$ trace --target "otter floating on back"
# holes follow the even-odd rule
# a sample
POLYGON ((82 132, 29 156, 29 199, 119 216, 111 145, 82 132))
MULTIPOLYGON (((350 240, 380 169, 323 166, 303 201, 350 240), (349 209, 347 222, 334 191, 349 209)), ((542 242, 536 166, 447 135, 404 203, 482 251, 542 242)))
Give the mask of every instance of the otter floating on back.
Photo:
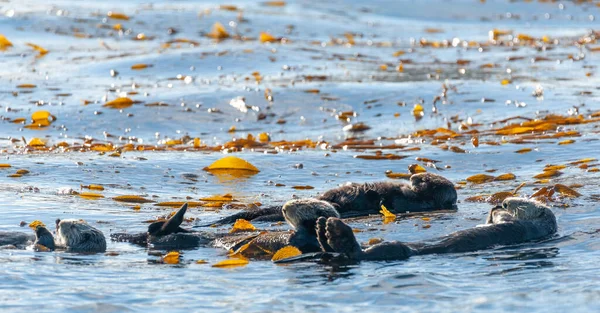
MULTIPOLYGON (((337 218, 319 218, 317 222, 317 236, 323 252, 327 253, 334 252, 341 254, 345 257, 354 260, 403 260, 415 255, 454 253, 468 252, 487 249, 497 246, 513 245, 546 238, 554 234, 557 230, 556 218, 550 209, 546 206, 533 200, 521 198, 506 198, 502 205, 492 208, 489 214, 485 225, 455 232, 449 235, 428 242, 404 243, 395 241, 381 243, 363 250, 357 241, 350 227, 337 218)), ((278 261, 283 263, 324 256, 323 254, 311 254, 278 261)))
POLYGON ((31 235, 20 232, 0 232, 0 246, 10 246, 16 248, 23 248, 29 245, 33 245, 35 250, 64 250, 68 252, 87 253, 106 252, 106 240, 102 232, 89 224, 83 220, 70 219, 56 220, 56 238, 54 238, 51 232, 43 225, 37 225, 34 230, 35 235, 31 235))
POLYGON ((204 231, 194 232, 180 227, 188 207, 186 203, 171 217, 166 221, 161 221, 150 224, 147 232, 134 234, 120 233, 111 233, 111 239, 115 241, 128 242, 144 246, 148 245, 157 249, 191 249, 203 246, 209 246, 235 250, 250 241, 267 250, 274 252, 288 245, 292 245, 298 248, 304 253, 320 251, 320 247, 316 237, 316 222, 319 217, 339 217, 338 213, 332 205, 325 201, 314 199, 289 200, 282 208, 283 216, 294 231, 272 231, 266 232, 254 231, 238 233, 219 233, 204 231))
MULTIPOLYGON (((353 183, 332 189, 320 195, 316 199, 328 202, 336 209, 342 218, 365 216, 379 213, 382 204, 393 213, 422 212, 441 210, 456 210, 457 193, 452 182, 439 175, 431 173, 421 173, 410 176, 410 183, 383 181, 385 182, 362 183, 364 184, 353 183)), ((212 223, 199 226, 204 227, 214 225, 230 224, 239 219, 245 219, 251 221, 276 221, 283 220, 282 206, 273 206, 265 208, 240 212, 224 218, 212 223)))

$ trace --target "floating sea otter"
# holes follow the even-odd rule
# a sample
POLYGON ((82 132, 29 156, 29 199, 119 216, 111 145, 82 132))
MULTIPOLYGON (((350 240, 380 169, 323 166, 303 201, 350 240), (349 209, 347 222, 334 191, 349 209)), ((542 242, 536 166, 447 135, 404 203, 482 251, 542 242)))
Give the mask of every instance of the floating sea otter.
MULTIPOLYGON (((382 204, 393 213, 420 212, 439 210, 456 210, 457 193, 452 183, 442 176, 430 173, 421 173, 410 176, 410 183, 384 182, 365 183, 361 184, 353 183, 332 189, 317 197, 317 199, 330 203, 337 211, 342 218, 365 216, 379 213, 382 204)), ((240 212, 206 225, 199 226, 201 227, 234 223, 237 219, 245 219, 251 221, 274 221, 283 220, 282 206, 273 206, 265 208, 240 212)))
POLYGON ((209 246, 235 250, 251 241, 257 246, 265 250, 274 252, 288 245, 292 245, 298 248, 304 253, 321 251, 315 233, 317 217, 339 217, 338 213, 330 203, 315 199, 289 200, 282 208, 284 218, 293 229, 293 231, 271 231, 267 232, 253 231, 237 233, 219 233, 204 231, 191 231, 180 227, 188 207, 186 202, 172 217, 165 221, 161 221, 150 224, 147 232, 135 234, 121 233, 110 234, 113 241, 128 242, 144 246, 149 245, 157 249, 190 249, 203 246, 209 246))
MULTIPOLYGON (((550 209, 546 206, 533 200, 518 198, 506 198, 502 205, 492 208, 485 224, 477 227, 456 232, 438 239, 425 242, 409 243, 395 242, 385 242, 375 245, 363 250, 357 241, 350 227, 337 218, 319 218, 317 222, 317 236, 323 252, 337 252, 352 260, 403 260, 415 255, 468 252, 486 249, 496 246, 519 244, 530 241, 544 239, 554 234, 557 230, 556 218, 550 209)), ((320 255, 314 254, 282 260, 282 262, 287 262, 311 258, 320 255)))
POLYGON ((35 249, 54 250, 65 250, 69 252, 86 253, 94 253, 106 251, 106 241, 102 232, 88 224, 83 220, 70 219, 56 220, 56 239, 52 234, 45 226, 41 225, 35 226, 35 236, 21 232, 0 232, 0 246, 8 246, 18 248, 23 248, 29 245, 33 245, 35 249))

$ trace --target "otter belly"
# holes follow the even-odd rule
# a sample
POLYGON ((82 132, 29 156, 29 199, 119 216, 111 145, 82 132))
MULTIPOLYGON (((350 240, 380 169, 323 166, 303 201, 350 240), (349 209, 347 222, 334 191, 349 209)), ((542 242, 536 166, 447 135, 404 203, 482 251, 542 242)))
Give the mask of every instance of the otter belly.
POLYGON ((540 240, 548 237, 555 233, 556 228, 550 228, 542 227, 536 223, 527 221, 515 221, 500 224, 496 224, 483 227, 477 227, 456 232, 447 236, 442 238, 439 242, 432 244, 426 244, 416 243, 408 245, 416 248, 418 254, 445 253, 453 253, 468 252, 492 248, 496 246, 513 245, 535 240, 540 240))

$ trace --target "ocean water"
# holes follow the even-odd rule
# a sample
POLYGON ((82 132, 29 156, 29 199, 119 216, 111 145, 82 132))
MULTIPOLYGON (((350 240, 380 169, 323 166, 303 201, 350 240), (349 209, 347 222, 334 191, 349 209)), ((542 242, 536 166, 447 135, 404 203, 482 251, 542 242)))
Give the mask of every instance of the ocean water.
MULTIPOLYGON (((227 258, 227 252, 212 247, 181 251, 181 264, 163 264, 153 251, 124 243, 108 242, 108 254, 85 255, 27 250, 0 250, 0 308, 2 312, 40 311, 97 312, 269 312, 278 311, 341 312, 394 310, 400 312, 598 312, 600 299, 600 190, 599 158, 600 142, 599 26, 600 8, 594 1, 477 1, 473 0, 383 1, 286 1, 281 7, 254 1, 49 1, 9 0, 0 2, 0 33, 13 44, 0 54, 0 163, 12 166, 0 170, 0 230, 31 232, 19 223, 40 220, 51 225, 56 218, 81 218, 108 234, 121 231, 145 231, 146 221, 171 212, 152 203, 141 204, 139 210, 111 198, 120 195, 140 195, 157 202, 194 200, 229 193, 241 203, 280 204, 295 197, 311 197, 344 183, 387 180, 386 171, 405 173, 416 163, 453 181, 459 189, 459 212, 432 215, 430 221, 410 217, 385 225, 379 216, 350 221, 360 243, 375 237, 409 242, 429 239, 483 223, 492 204, 468 201, 472 197, 513 190, 525 182, 518 195, 529 197, 541 188, 563 184, 582 194, 574 199, 555 192, 548 201, 560 224, 557 236, 547 241, 462 254, 420 256, 399 262, 366 262, 341 266, 307 262, 281 266, 268 261, 251 260, 247 266, 224 269, 209 266, 227 258), (202 169, 229 153, 255 164, 260 173, 246 177, 217 177, 202 169), (550 114, 561 116, 546 130, 505 135, 497 130, 508 124, 547 118, 550 114), (236 150, 220 148, 233 140, 268 132, 271 142, 236 150), (63 194, 63 190, 85 191, 80 185, 103 184, 102 198, 94 200, 63 194), (514 180, 474 184, 465 181, 470 175, 514 173, 514 180), (32 113, 46 110, 52 115, 49 127, 30 128, 32 113), (535 178, 548 165, 565 165, 560 175, 546 180, 535 178), (217 21, 231 37, 220 41, 206 36, 217 21), (136 103, 118 110, 103 105, 119 97, 129 97, 136 103), (453 136, 420 136, 424 130, 450 128, 453 136), (363 159, 380 153, 401 156, 394 159, 363 159), (109 11, 126 14, 128 21, 107 17, 109 11), (358 122, 370 127, 362 132, 347 129, 358 122), (260 32, 271 34, 274 42, 260 42, 260 32), (19 177, 8 177, 20 168, 30 172, 19 177), (201 149, 189 143, 194 138, 201 140, 201 149), (46 142, 34 148, 33 137, 46 142), (34 50, 28 43, 42 47, 47 53, 34 50), (135 64, 147 64, 147 68, 132 70, 135 64), (95 143, 111 150, 91 149, 95 143), (427 164, 417 157, 440 161, 427 164), (296 141, 292 148, 279 141, 296 141), (307 185, 314 189, 292 189, 307 185)), ((237 211, 202 207, 189 210, 196 223, 208 222, 237 211)), ((286 225, 255 224, 259 228, 288 229, 286 225)))

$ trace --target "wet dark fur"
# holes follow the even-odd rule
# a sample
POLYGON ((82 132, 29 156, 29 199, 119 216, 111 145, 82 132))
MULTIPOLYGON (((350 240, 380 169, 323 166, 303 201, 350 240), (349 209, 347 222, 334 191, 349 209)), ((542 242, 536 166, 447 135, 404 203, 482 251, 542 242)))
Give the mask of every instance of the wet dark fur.
MULTIPOLYGON (((432 173, 422 173, 411 176, 410 183, 396 182, 389 181, 359 184, 354 183, 332 189, 317 197, 317 199, 329 202, 337 209, 342 218, 365 216, 379 213, 382 204, 393 213, 420 212, 439 210, 456 210, 457 193, 452 183, 443 177, 432 173)), ((250 210, 237 213, 201 227, 216 225, 230 224, 239 218, 253 221, 276 221, 283 220, 283 215, 281 211, 281 206, 274 206, 261 209, 250 210)))
MULTIPOLYGON (((144 246, 150 246, 156 249, 164 250, 173 249, 191 249, 203 246, 209 246, 235 250, 251 240, 270 251, 276 251, 287 245, 294 245, 303 252, 311 252, 320 251, 314 227, 307 228, 303 225, 314 225, 314 221, 320 216, 337 216, 337 212, 319 211, 311 210, 316 214, 322 214, 318 216, 290 216, 291 220, 298 221, 295 231, 253 232, 231 233, 216 233, 205 231, 192 232, 179 227, 187 210, 187 204, 184 204, 175 215, 168 220, 154 223, 148 226, 148 232, 135 234, 119 233, 110 234, 113 241, 128 242, 144 246), (313 220, 312 224, 304 221, 305 219, 313 220)), ((287 210, 288 214, 296 214, 297 210, 287 210)))
POLYGON ((11 246, 15 248, 24 248, 29 245, 34 244, 34 249, 38 249, 40 245, 51 251, 59 248, 64 249, 70 252, 83 252, 87 253, 94 252, 103 252, 107 249, 104 238, 100 231, 86 224, 85 231, 76 229, 66 232, 68 240, 67 244, 59 246, 56 244, 55 239, 51 232, 44 226, 37 226, 34 231, 34 235, 18 232, 0 232, 0 246, 11 246), (89 234, 89 230, 98 232, 92 235, 89 234), (74 237, 76 242, 73 244, 74 237))
MULTIPOLYGON (((326 220, 322 217, 317 220, 317 231, 318 239, 324 252, 335 252, 343 254, 350 259, 359 260, 403 260, 415 255, 469 252, 491 248, 495 246, 512 245, 546 238, 554 234, 557 230, 557 226, 555 216, 549 209, 545 209, 539 216, 530 220, 521 220, 515 217, 511 218, 497 217, 498 224, 493 224, 459 231, 432 241, 412 243, 392 242, 386 242, 378 244, 363 250, 358 243, 350 227, 337 218, 330 218, 326 220)), ((490 211, 488 222, 494 222, 493 215, 502 211, 503 207, 496 207, 490 211)))
POLYGON ((103 233, 98 229, 88 224, 83 220, 71 219, 59 220, 56 221, 57 228, 55 242, 57 247, 64 249, 69 252, 86 253, 97 253, 106 251, 106 240, 103 233))
POLYGON ((55 250, 56 246, 55 245, 54 239, 52 234, 46 227, 42 226, 37 226, 35 230, 35 235, 36 239, 35 240, 34 245, 40 245, 50 250, 55 250))
POLYGON ((27 245, 32 243, 36 239, 33 235, 22 232, 10 232, 0 231, 0 246, 11 246, 19 248, 25 247, 27 245))

